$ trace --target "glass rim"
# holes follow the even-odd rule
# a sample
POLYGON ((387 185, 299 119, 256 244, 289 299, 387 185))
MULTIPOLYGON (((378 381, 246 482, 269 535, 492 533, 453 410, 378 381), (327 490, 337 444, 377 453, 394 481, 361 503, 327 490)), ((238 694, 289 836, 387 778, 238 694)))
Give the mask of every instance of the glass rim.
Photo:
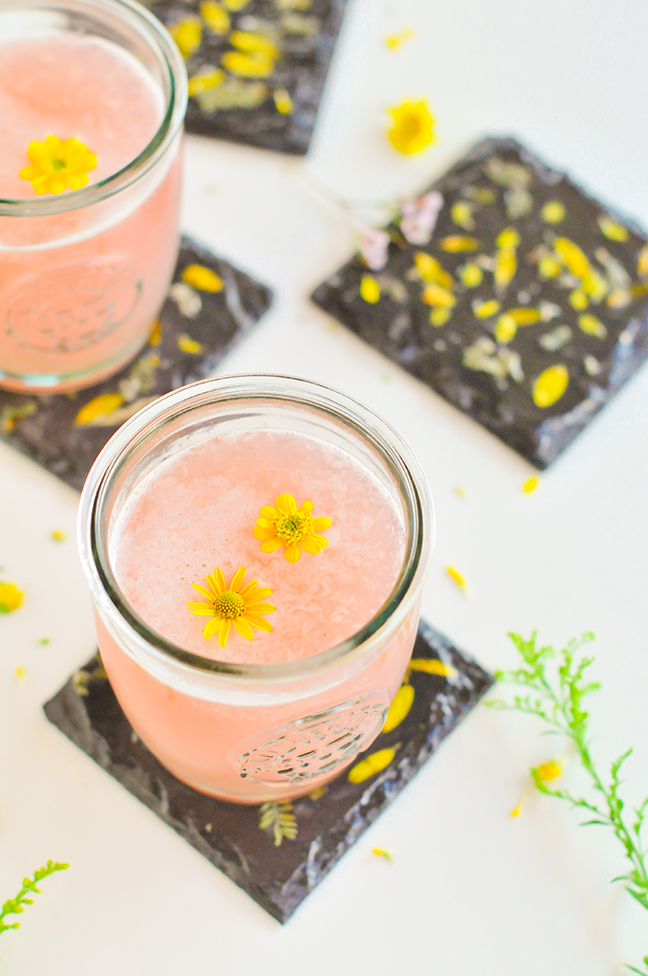
POLYGON ((117 14, 131 26, 155 54, 160 65, 168 72, 169 88, 166 110, 154 136, 139 154, 118 171, 95 183, 74 191, 68 191, 56 196, 5 198, 0 197, 0 216, 38 217, 70 212, 99 203, 132 185, 153 168, 173 143, 185 117, 188 98, 187 78, 185 65, 177 46, 162 23, 135 0, 0 0, 0 14, 13 10, 63 8, 101 12, 105 11, 117 14))
POLYGON ((82 492, 78 518, 78 537, 82 564, 93 594, 102 593, 136 642, 161 663, 179 665, 193 673, 249 680, 282 680, 308 677, 348 659, 389 622, 410 593, 417 590, 425 576, 434 533, 434 513, 426 479, 418 461, 397 432, 377 414, 353 398, 332 388, 300 378, 271 374, 232 374, 199 381, 165 395, 145 407, 119 429, 103 448, 90 471, 82 492), (167 424, 196 408, 223 401, 256 400, 282 401, 313 408, 342 422, 372 446, 395 477, 406 504, 408 517, 406 554, 400 574, 386 601, 373 617, 350 637, 315 654, 294 660, 274 663, 248 664, 215 660, 181 648, 151 629, 122 597, 109 565, 106 548, 98 537, 101 517, 116 477, 124 464, 167 424))

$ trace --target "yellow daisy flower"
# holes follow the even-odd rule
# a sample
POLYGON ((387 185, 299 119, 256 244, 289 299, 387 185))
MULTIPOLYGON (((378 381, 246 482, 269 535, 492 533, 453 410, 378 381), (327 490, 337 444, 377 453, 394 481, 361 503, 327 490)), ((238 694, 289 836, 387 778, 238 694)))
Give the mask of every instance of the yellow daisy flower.
POLYGON ((283 546, 285 559, 293 563, 299 560, 302 550, 309 554, 317 554, 328 545, 328 541, 317 533, 330 527, 331 519, 327 517, 315 517, 311 515, 314 505, 312 501, 307 500, 298 508, 295 498, 290 493, 281 493, 274 502, 276 507, 264 506, 260 511, 260 515, 253 533, 255 538, 261 541, 261 551, 271 553, 283 546))
POLYGON ((207 598, 208 602, 187 603, 187 607, 195 615, 205 615, 213 618, 204 627, 203 638, 208 639, 218 632, 218 644, 225 648, 232 624, 241 636, 248 640, 254 640, 253 627, 268 632, 273 630, 273 626, 260 615, 275 612, 275 606, 263 600, 273 592, 270 588, 259 585, 256 578, 244 585, 246 569, 240 566, 227 587, 222 571, 218 567, 205 577, 209 589, 197 584, 191 584, 200 594, 207 598))
POLYGON ((85 145, 73 137, 64 142, 56 136, 48 135, 43 143, 32 140, 26 152, 32 165, 22 169, 18 175, 23 179, 30 182, 37 194, 61 194, 65 189, 78 190, 89 182, 88 172, 96 168, 97 162, 97 155, 89 151, 85 145))
POLYGON ((388 132, 388 138, 394 148, 404 154, 409 155, 420 152, 436 141, 434 130, 435 121, 425 100, 420 100, 416 102, 405 101, 398 106, 389 109, 392 124, 388 132))

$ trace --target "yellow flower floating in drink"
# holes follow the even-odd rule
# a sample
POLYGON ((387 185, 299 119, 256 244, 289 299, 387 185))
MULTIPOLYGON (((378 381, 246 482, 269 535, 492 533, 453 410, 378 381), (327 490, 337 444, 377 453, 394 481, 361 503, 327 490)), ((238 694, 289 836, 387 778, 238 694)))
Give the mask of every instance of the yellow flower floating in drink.
POLYGON ((0 582, 0 613, 9 613, 19 608, 23 601, 24 594, 14 583, 6 582, 0 582))
POLYGON ((192 602, 186 604, 192 614, 213 617, 206 625, 203 632, 204 639, 208 639, 218 632, 218 642, 220 647, 225 647, 232 625, 242 637, 248 640, 254 640, 253 627, 269 633, 273 630, 272 625, 262 616, 275 611, 275 606, 264 601, 272 592, 271 588, 261 586, 255 578, 244 585, 246 568, 241 567, 237 570, 228 587, 221 569, 218 567, 205 577, 209 588, 196 584, 191 584, 208 602, 192 602))
POLYGON ((59 194, 67 189, 78 190, 85 186, 89 181, 88 173, 97 167, 97 155, 89 151, 87 146, 75 138, 64 141, 53 135, 48 135, 44 142, 32 141, 28 148, 27 154, 31 164, 20 171, 19 176, 30 183, 37 194, 41 195, 46 193, 59 194))
POLYGON ((284 546, 284 557, 290 562, 298 562, 302 551, 313 555, 319 553, 328 545, 328 541, 318 533, 330 527, 331 519, 323 516, 317 517, 312 516, 314 502, 307 500, 298 508, 295 498, 289 493, 283 493, 275 500, 275 506, 264 506, 260 511, 260 515, 253 533, 255 538, 261 541, 261 551, 269 554, 284 546))
POLYGON ((403 154, 410 155, 419 153, 436 141, 434 130, 435 121, 425 100, 414 101, 405 101, 398 106, 389 109, 392 124, 388 132, 388 138, 394 148, 403 154))

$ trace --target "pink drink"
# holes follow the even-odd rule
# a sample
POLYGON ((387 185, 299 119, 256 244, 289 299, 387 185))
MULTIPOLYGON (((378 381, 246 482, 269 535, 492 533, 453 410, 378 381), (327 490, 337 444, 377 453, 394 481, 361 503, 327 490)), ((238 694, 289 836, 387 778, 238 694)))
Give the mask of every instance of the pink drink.
MULTIPOLYGON (((429 545, 425 529, 421 572, 412 573, 412 528, 393 474, 344 431, 333 428, 320 438, 310 417, 282 431, 276 416, 264 424, 252 399, 252 407, 224 404, 231 414, 215 426, 201 420, 202 427, 179 437, 176 421, 169 421, 170 440, 153 433, 151 447, 131 456, 107 495, 105 566, 121 605, 119 621, 103 598, 95 594, 100 651, 112 685, 129 720, 143 741, 168 769, 190 785, 225 799, 251 803, 306 793, 335 775, 375 739, 407 666, 417 631, 421 582, 427 563, 429 545), (274 629, 270 634, 256 629, 250 642, 231 629, 225 648, 201 635, 209 617, 191 615, 185 604, 204 599, 190 587, 219 566, 228 585, 239 566, 273 592, 264 598, 277 608, 265 617, 274 629), (313 515, 332 518, 331 528, 321 531, 330 544, 321 552, 289 563, 282 549, 266 554, 253 534, 259 511, 285 492, 314 503, 313 515), (159 653, 149 654, 154 645, 171 650, 172 669, 159 653), (148 629, 144 642, 124 625, 124 614, 141 636, 148 629), (209 661, 219 662, 215 673, 209 674, 209 661)), ((88 539, 84 525, 101 470, 116 447, 111 441, 99 459, 85 489, 80 521, 83 538, 88 539)), ((192 396, 192 387, 163 398, 133 420, 162 410, 165 401, 192 396)), ((197 390, 231 386, 243 376, 194 384, 197 390)), ((128 443, 130 422, 113 440, 128 443)), ((189 429, 189 414, 179 415, 189 429)))
POLYGON ((0 16, 0 386, 25 392, 61 392, 95 383, 127 362, 146 341, 170 281, 177 252, 181 169, 178 133, 153 167, 142 161, 141 169, 111 185, 111 180, 147 150, 163 122, 168 99, 158 79, 129 51, 108 40, 87 34, 50 30, 23 37, 5 36, 0 16), (30 163, 26 153, 32 141, 43 142, 51 134, 64 141, 75 137, 97 156, 97 167, 88 173, 89 184, 80 190, 39 196, 19 172, 30 163))

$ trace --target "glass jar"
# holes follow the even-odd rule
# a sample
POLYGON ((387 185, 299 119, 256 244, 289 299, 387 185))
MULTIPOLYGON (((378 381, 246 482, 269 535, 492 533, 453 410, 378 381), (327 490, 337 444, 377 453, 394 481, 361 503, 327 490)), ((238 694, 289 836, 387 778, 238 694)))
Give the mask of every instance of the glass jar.
MULTIPOLYGON (((176 45, 158 20, 132 0, 0 0, 0 59, 18 58, 22 45, 26 45, 19 73, 8 68, 13 109, 25 103, 24 119, 10 133, 26 164, 28 147, 53 135, 64 141, 85 135, 75 123, 81 99, 86 98, 85 124, 96 126, 106 151, 121 159, 137 142, 137 132, 154 133, 147 145, 121 168, 77 190, 4 199, 0 184, 0 387, 24 393, 60 393, 92 385, 119 370, 145 344, 168 289, 178 255, 182 128, 187 102, 186 68, 176 45), (96 95, 90 95, 87 84, 65 86, 54 95, 33 79, 51 70, 51 61, 87 79, 97 56, 104 58, 111 74, 104 87, 95 69, 96 95), (39 117, 50 119, 53 104, 63 132, 41 131, 39 117), (141 79, 139 102, 133 103, 131 77, 141 79), (130 129, 118 125, 127 105, 130 129), (101 125, 108 111, 113 123, 101 125)), ((22 187, 13 155, 3 182, 21 193, 22 187)), ((102 166, 102 145, 88 145, 102 166)), ((0 153, 9 159, 8 139, 0 153)))
MULTIPOLYGON (((280 376, 242 375, 203 380, 166 395, 144 408, 115 433, 96 460, 82 493, 79 516, 79 543, 83 566, 92 592, 101 654, 108 677, 126 716, 141 739, 171 772, 194 788, 228 801, 247 803, 287 799, 311 791, 343 770, 378 734, 410 659, 418 627, 422 587, 429 567, 433 538, 433 513, 425 477, 416 459, 397 433, 375 413, 344 394, 303 380, 280 376), (219 436, 249 431, 275 431, 312 438, 348 455, 369 471, 391 498, 405 527, 405 554, 399 577, 380 611, 343 642, 295 660, 266 664, 246 664, 214 660, 175 646, 145 623, 120 590, 111 561, 111 539, 118 516, 127 500, 161 462, 219 436)), ((367 553, 367 572, 376 555, 367 553)))

